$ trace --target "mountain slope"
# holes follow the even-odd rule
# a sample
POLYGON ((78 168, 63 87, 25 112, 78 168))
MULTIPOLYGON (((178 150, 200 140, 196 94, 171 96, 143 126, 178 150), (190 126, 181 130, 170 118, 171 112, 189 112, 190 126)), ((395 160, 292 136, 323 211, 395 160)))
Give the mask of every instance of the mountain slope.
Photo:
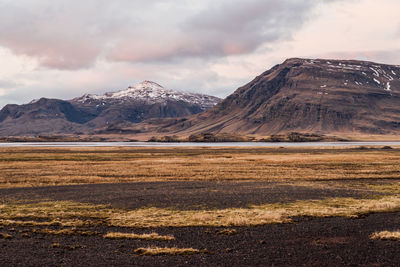
POLYGON ((150 118, 157 118, 180 117, 200 113, 214 106, 222 99, 211 96, 176 91, 164 88, 156 83, 148 81, 145 81, 137 85, 118 92, 107 93, 101 96, 87 94, 79 98, 76 98, 70 101, 76 107, 94 115, 95 117, 88 125, 93 128, 105 126, 111 123, 128 122, 137 123, 150 118))
POLYGON ((41 98, 40 100, 34 101, 28 104, 20 105, 6 105, 0 112, 0 136, 34 135, 46 135, 50 133, 69 133, 77 131, 80 125, 85 123, 94 118, 92 114, 88 113, 77 108, 67 101, 52 99, 41 98))
POLYGON ((202 94, 190 93, 167 89, 154 82, 149 81, 145 81, 135 86, 130 86, 125 90, 107 93, 101 96, 89 94, 86 94, 82 97, 73 99, 74 102, 86 103, 95 101, 104 102, 119 103, 132 101, 132 100, 145 102, 149 104, 162 103, 166 103, 169 101, 175 101, 184 102, 198 106, 203 111, 215 106, 221 99, 216 97, 202 94))
POLYGON ((153 82, 146 81, 140 84, 118 92, 111 92, 101 96, 88 94, 68 101, 42 98, 23 105, 7 105, 0 112, 0 136, 15 136, 65 134, 74 134, 91 133, 101 130, 105 133, 119 124, 138 123, 146 119, 155 118, 182 117, 202 112, 218 103, 220 99, 216 97, 182 92, 166 89, 153 82))
POLYGON ((238 89, 215 107, 203 113, 190 117, 186 120, 164 128, 163 130, 178 133, 222 132, 246 134, 271 134, 286 133, 294 131, 312 133, 365 133, 384 134, 400 132, 400 67, 361 61, 319 60, 300 59, 296 58, 287 60, 282 64, 278 65, 265 72, 246 85, 238 89))

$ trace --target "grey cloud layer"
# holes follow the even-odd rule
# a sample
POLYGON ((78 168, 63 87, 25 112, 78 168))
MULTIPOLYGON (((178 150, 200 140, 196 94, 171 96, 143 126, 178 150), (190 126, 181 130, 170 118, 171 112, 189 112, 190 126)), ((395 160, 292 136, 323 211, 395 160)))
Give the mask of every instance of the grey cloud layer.
POLYGON ((17 86, 17 83, 7 80, 1 80, 0 78, 0 89, 4 89, 13 88, 17 86))
POLYGON ((211 1, 163 1, 159 0, 141 1, 117 0, 118 1, 92 0, 79 1, 45 0, 32 1, 26 0, 13 1, 0 0, 0 45, 11 49, 14 53, 27 55, 38 59, 42 66, 60 69, 75 69, 88 67, 100 58, 112 61, 142 62, 179 60, 188 57, 211 58, 250 53, 266 43, 290 37, 291 33, 302 25, 312 7, 324 0, 250 0, 218 1, 218 5, 211 1))

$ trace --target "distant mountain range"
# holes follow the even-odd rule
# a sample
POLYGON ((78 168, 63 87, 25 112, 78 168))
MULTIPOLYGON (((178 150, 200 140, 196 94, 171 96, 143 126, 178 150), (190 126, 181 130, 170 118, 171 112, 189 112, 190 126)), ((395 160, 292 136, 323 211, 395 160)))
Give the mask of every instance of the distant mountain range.
POLYGON ((362 61, 344 60, 305 59, 291 58, 263 73, 247 84, 239 88, 224 100, 211 96, 179 92, 166 89, 153 82, 146 81, 138 85, 119 92, 107 93, 101 96, 88 94, 68 101, 43 98, 25 105, 8 105, 0 111, 0 135, 5 136, 67 134, 127 134, 134 136, 138 134, 155 135, 179 135, 184 136, 201 133, 228 133, 242 135, 262 135, 283 134, 293 132, 323 134, 360 133, 369 134, 400 134, 400 66, 388 65, 362 61))
POLYGON ((63 100, 42 98, 23 105, 6 105, 0 112, 0 136, 26 136, 62 134, 82 134, 95 132, 99 129, 110 133, 114 131, 114 125, 122 125, 141 122, 147 119, 153 118, 182 117, 202 112, 216 105, 222 99, 212 96, 177 91, 164 88, 158 84, 150 81, 146 81, 118 92, 110 92, 100 96, 88 94, 67 101, 63 100))

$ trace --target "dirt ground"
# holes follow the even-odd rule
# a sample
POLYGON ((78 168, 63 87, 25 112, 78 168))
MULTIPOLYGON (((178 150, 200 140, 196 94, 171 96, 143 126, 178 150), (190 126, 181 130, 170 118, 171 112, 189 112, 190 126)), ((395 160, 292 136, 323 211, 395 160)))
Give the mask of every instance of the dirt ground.
POLYGON ((110 205, 114 208, 136 209, 143 207, 168 207, 180 209, 215 209, 247 207, 251 205, 260 205, 268 203, 283 203, 299 200, 322 199, 330 197, 361 197, 367 194, 378 194, 370 190, 359 190, 348 189, 344 186, 340 187, 338 181, 330 188, 328 182, 322 183, 314 182, 313 187, 279 182, 239 182, 225 181, 221 182, 209 181, 183 181, 181 182, 147 182, 108 184, 98 184, 20 188, 14 188, 0 189, 0 198, 7 199, 39 201, 43 200, 60 201, 76 201, 85 203, 102 204, 110 205))
MULTIPOLYGON (((270 224, 252 227, 177 227, 155 228, 124 228, 100 226, 81 227, 81 231, 90 231, 94 235, 50 235, 33 231, 44 227, 2 226, 1 233, 10 235, 10 238, 0 238, 0 261, 2 266, 158 266, 183 266, 187 265, 202 266, 322 266, 358 265, 363 266, 397 266, 400 262, 400 242, 376 240, 368 238, 373 232, 383 230, 397 230, 400 226, 400 212, 370 214, 354 219, 338 217, 326 218, 294 218, 294 223, 270 224), (183 256, 179 255, 144 256, 133 254, 135 248, 152 246, 167 247, 194 248, 208 251, 204 253, 183 256), (161 234, 174 236, 175 240, 166 241, 144 240, 118 240, 106 239, 102 236, 109 231, 122 232, 147 233, 155 232, 161 234), (223 229, 229 230, 225 235, 223 229)), ((146 206, 174 207, 181 209, 243 207, 253 204, 282 202, 303 199, 317 199, 333 196, 361 197, 373 192, 323 187, 311 187, 269 182, 153 182, 147 183, 85 185, 0 189, 0 197, 7 200, 29 199, 33 202, 44 200, 70 200, 95 203, 108 204, 114 207, 130 209, 146 206)))
MULTIPOLYGON (((315 266, 398 266, 400 259, 400 242, 376 240, 370 240, 369 236, 376 230, 398 229, 400 222, 400 213, 373 214, 359 219, 338 218, 301 218, 298 222, 289 224, 276 224, 253 227, 234 227, 237 233, 230 235, 218 234, 223 228, 198 227, 143 229, 134 229, 136 233, 154 231, 161 234, 173 234, 177 240, 171 241, 114 240, 105 239, 98 235, 90 236, 52 236, 41 234, 33 234, 22 227, 5 227, 0 231, 12 235, 13 239, 0 239, 0 260, 2 266, 161 266, 193 266, 315 266), (206 249, 208 253, 197 254, 186 256, 165 255, 161 256, 141 256, 133 253, 133 248, 152 246, 191 247, 201 249, 206 249), (54 247, 58 243, 63 247, 54 247)), ((103 234, 111 229, 99 227, 89 229, 103 234)), ((132 231, 132 229, 112 229, 122 231, 132 231)))

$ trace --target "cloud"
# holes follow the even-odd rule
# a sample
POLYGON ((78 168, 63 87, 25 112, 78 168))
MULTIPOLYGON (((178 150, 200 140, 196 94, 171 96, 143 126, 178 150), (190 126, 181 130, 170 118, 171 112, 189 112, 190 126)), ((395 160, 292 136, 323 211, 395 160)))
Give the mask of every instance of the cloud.
POLYGON ((95 0, 78 1, 74 0, 65 1, 61 0, 41 0, 37 1, 21 0, 19 1, 0 1, 0 45, 11 49, 14 53, 26 55, 37 58, 42 66, 50 68, 67 69, 85 68, 91 66, 113 40, 124 35, 123 31, 126 24, 134 28, 135 19, 125 12, 133 7, 128 0, 119 0, 117 7, 113 1, 95 0))
POLYGON ((267 42, 274 42, 280 39, 290 38, 292 32, 299 28, 307 18, 308 13, 319 1, 307 1, 284 0, 280 1, 264 0, 237 1, 237 0, 211 5, 188 18, 179 22, 178 31, 168 31, 149 38, 124 39, 119 42, 109 56, 110 60, 125 61, 166 61, 191 57, 208 58, 217 58, 232 55, 238 55, 252 52, 267 42), (159 38, 158 42, 153 40, 159 38))
POLYGON ((203 0, 199 1, 187 0, 84 0, 0 0, 0 81, 4 82, 1 88, 0 107, 8 103, 26 103, 35 98, 46 97, 68 99, 87 93, 101 93, 123 89, 142 80, 153 80, 168 88, 207 93, 224 97, 259 74, 289 57, 321 57, 368 60, 393 64, 400 64, 400 52, 397 44, 400 36, 399 1, 395 0, 240 0, 203 0))
POLYGON ((3 89, 7 89, 12 88, 18 86, 17 83, 16 83, 12 81, 4 80, 0 80, 0 88, 3 89))
POLYGON ((7 100, 8 100, 7 96, 11 93, 16 91, 14 90, 21 84, 18 84, 15 82, 8 80, 6 80, 0 79, 0 108, 8 103, 7 100))
POLYGON ((8 91, 7 90, 0 87, 0 96, 2 96, 6 95, 8 91))
POLYGON ((205 59, 250 53, 266 43, 290 37, 292 32, 299 28, 307 18, 307 14, 312 8, 324 0, 281 0, 217 1, 206 0, 195 3, 188 0, 176 1, 168 0, 136 1, 122 0, 110 1, 100 0, 70 1, 56 0, 41 0, 35 1, 23 0, 15 1, 3 0, 0 4, 0 46, 7 47, 17 54, 29 56, 38 59, 40 66, 57 69, 70 69, 89 68, 100 59, 132 62, 173 61, 196 57, 205 59))

